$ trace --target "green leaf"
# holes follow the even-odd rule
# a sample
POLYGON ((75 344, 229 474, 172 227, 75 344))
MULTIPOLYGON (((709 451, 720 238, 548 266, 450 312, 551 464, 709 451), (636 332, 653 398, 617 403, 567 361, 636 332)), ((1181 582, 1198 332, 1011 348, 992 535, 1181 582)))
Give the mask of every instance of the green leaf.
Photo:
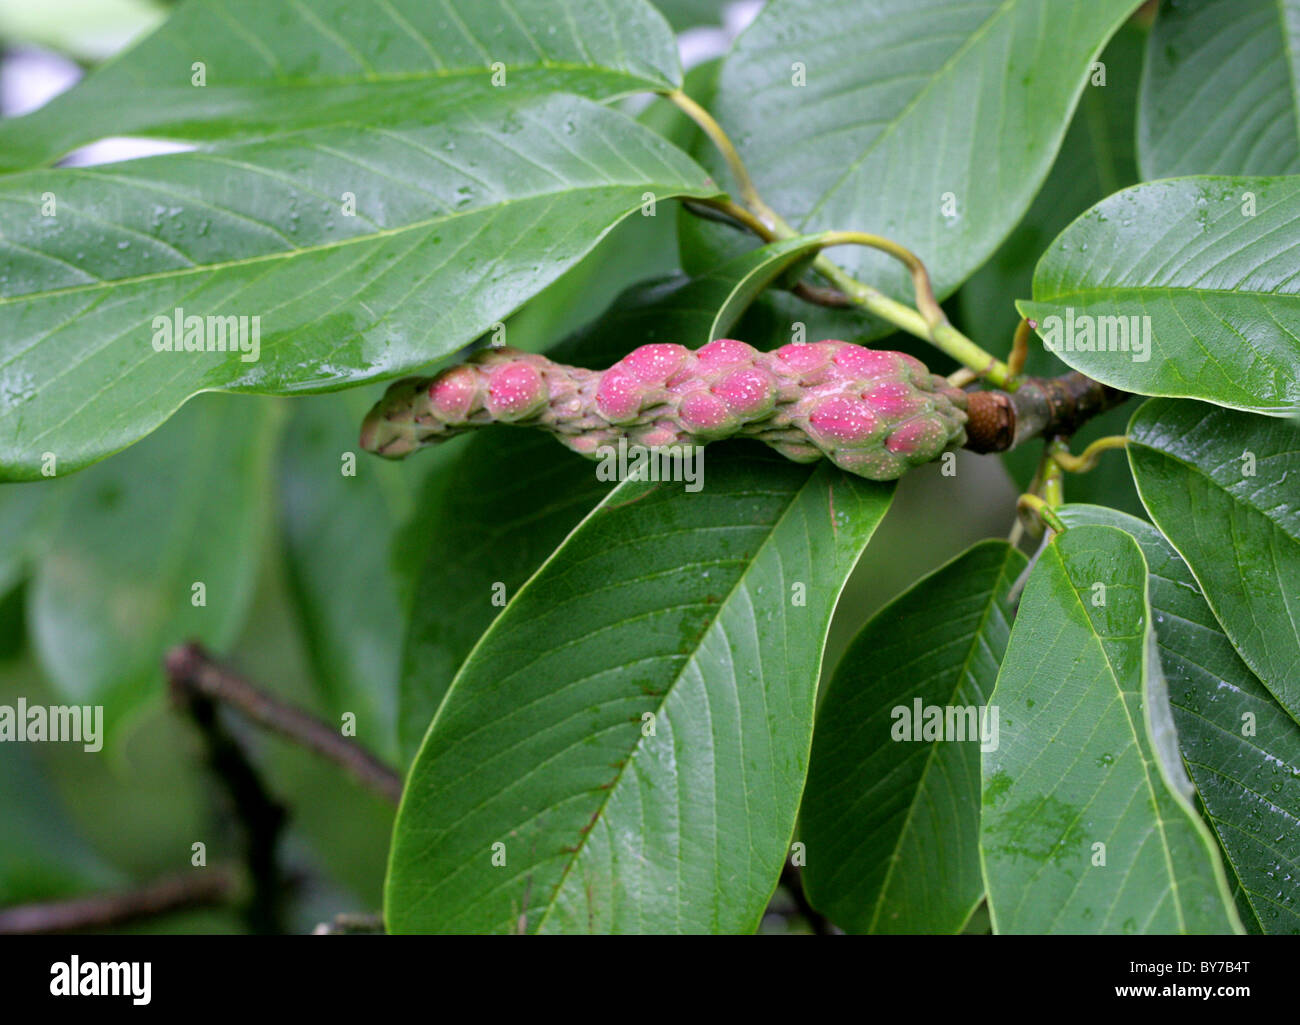
POLYGON ((889 504, 892 489, 842 474, 828 465, 797 465, 750 446, 709 446, 703 491, 686 494, 678 484, 622 483, 586 518, 493 623, 449 689, 411 772, 396 825, 384 916, 392 931, 731 932, 754 930, 776 885, 793 829, 807 763, 821 649, 838 592, 889 504))
MULTIPOLYGON (((571 455, 546 436, 517 437, 507 430, 474 438, 446 465, 431 476, 419 503, 420 515, 412 522, 409 549, 420 566, 402 663, 399 733, 404 753, 413 754, 457 669, 501 608, 492 602, 494 584, 502 584, 508 596, 515 592, 609 488, 597 480, 591 463, 571 455), (537 495, 558 496, 539 504, 537 495)), ((628 353, 632 345, 668 339, 695 348, 727 333, 755 295, 786 268, 817 248, 817 238, 801 238, 761 247, 696 280, 677 276, 626 290, 604 315, 549 354, 557 361, 604 368, 628 353)))
POLYGON ((671 215, 648 217, 633 215, 616 225, 585 258, 504 321, 505 331, 499 334, 493 329, 489 340, 529 352, 541 352, 600 317, 622 293, 647 279, 676 273, 678 269, 675 220, 671 215))
POLYGON ((924 719, 914 714, 914 705, 981 710, 991 693, 1006 644, 1013 612, 1007 593, 1027 563, 1024 555, 1003 541, 983 541, 930 575, 876 614, 857 636, 834 673, 819 708, 800 831, 809 853, 803 880, 812 903, 839 926, 853 933, 959 933, 984 895, 979 858, 980 756, 978 717, 968 744, 913 740, 924 719))
POLYGON ((654 4, 665 16, 673 27, 679 31, 700 26, 720 26, 723 22, 723 10, 730 0, 654 0, 654 4))
POLYGON ((22 0, 0 0, 0 36, 9 44, 28 43, 62 52, 84 61, 101 61, 113 56, 125 42, 156 27, 166 12, 153 0, 63 0, 57 5, 32 4, 22 0))
POLYGON ((550 437, 537 432, 504 428, 477 435, 462 446, 443 450, 451 457, 427 478, 406 544, 420 566, 405 628, 393 650, 400 653, 399 734, 404 761, 414 756, 455 674, 474 644, 502 610, 505 598, 512 597, 610 487, 596 480, 593 464, 566 451, 550 437))
POLYGON ((1245 662, 1293 717, 1300 721, 1300 517, 1292 473, 1300 480, 1300 431, 1294 422, 1265 419, 1190 402, 1151 400, 1137 410, 1130 425, 1129 457, 1140 495, 1152 519, 1185 560, 1228 637, 1245 662))
MULTIPOLYGON (((354 389, 341 394, 293 400, 292 415, 281 446, 278 477, 285 557, 315 681, 332 715, 354 714, 358 740, 387 759, 395 757, 399 666, 406 603, 399 576, 391 562, 395 534, 414 512, 416 477, 409 468, 372 458, 358 449, 357 425, 378 395, 371 389, 354 389)), ((449 461, 436 455, 420 462, 417 470, 425 476, 449 461)))
POLYGON ((42 451, 55 451, 63 470, 83 466, 139 439, 198 391, 215 389, 267 393, 335 389, 406 370, 450 354, 491 327, 580 260, 613 225, 643 204, 645 196, 710 195, 717 190, 688 158, 628 118, 574 96, 498 100, 462 106, 447 98, 453 122, 397 129, 342 128, 275 143, 250 144, 215 155, 183 154, 91 169, 20 174, 0 179, 0 366, 0 395, 0 476, 35 477, 42 451), (242 352, 221 335, 226 351, 159 351, 178 309, 197 317, 260 317, 260 344, 252 345, 250 318, 242 352), (41 195, 56 196, 57 216, 43 218, 41 195), (348 195, 356 198, 356 216, 347 216, 348 195))
POLYGON ((724 263, 701 275, 690 283, 688 295, 679 296, 674 303, 694 319, 696 315, 691 306, 703 311, 712 311, 710 320, 691 326, 685 344, 696 346, 724 335, 740 318, 753 301, 786 271, 797 266, 807 257, 819 251, 823 235, 798 236, 759 247, 724 263))
POLYGON ((144 704, 162 695, 161 660, 168 646, 194 637, 219 650, 231 642, 242 624, 256 580, 270 507, 271 465, 276 412, 272 404, 229 397, 208 397, 191 405, 166 428, 136 448, 74 479, 68 509, 33 577, 29 598, 29 626, 42 666, 65 700, 103 705, 107 732, 144 704))
MULTIPOLYGON (((11 743, 4 746, 4 771, 0 773, 0 817, 6 825, 0 832, 0 909, 16 904, 57 899, 88 890, 122 884, 121 876, 97 856, 66 812, 45 771, 36 763, 30 745, 11 743)), ((11 693, 9 686, 0 687, 0 701, 11 705, 22 692, 11 693)))
MULTIPOLYGON (((987 258, 1020 219, 1048 173, 1094 60, 1113 31, 1136 6, 1133 0, 985 0, 957 5, 906 0, 771 0, 723 61, 713 112, 734 141, 766 202, 803 232, 852 228, 881 234, 910 248, 926 262, 940 297, 951 292, 987 258), (945 217, 948 193, 956 208, 945 217)), ((913 292, 906 272, 882 253, 841 248, 834 257, 857 276, 909 301, 913 292)), ((720 173, 723 163, 715 154, 709 165, 720 173)))
POLYGON ((992 700, 1000 714, 999 746, 984 755, 981 850, 994 930, 1003 933, 1224 933, 1239 929, 1213 839, 1190 803, 1191 786, 1179 761, 1168 697, 1151 627, 1146 562, 1135 540, 1111 526, 1079 526, 1060 534, 1043 550, 1025 588, 992 700))
MULTIPOLYGON (((834 338, 864 345, 896 331, 894 326, 858 308, 830 308, 812 304, 776 287, 758 296, 735 326, 735 336, 762 350, 774 349, 799 338, 813 339, 834 338)), ((720 225, 679 204, 678 233, 681 266, 689 275, 706 276, 726 263, 734 263, 759 247, 752 236, 733 227, 720 225)), ((713 143, 673 104, 662 98, 642 115, 641 119, 701 162, 713 156, 713 143)), ((683 91, 706 109, 712 107, 721 57, 691 69, 685 77, 683 91)), ((893 346, 925 360, 944 360, 929 344, 904 335, 893 340, 893 346)))
POLYGON ((1118 527, 1137 539, 1148 564, 1151 607, 1183 757, 1229 864, 1244 893, 1248 914, 1258 929, 1271 933, 1300 932, 1300 737, 1300 729, 1241 660, 1205 602, 1193 576, 1166 538, 1150 524, 1113 510, 1084 505, 1068 505, 1058 511, 1067 525, 1100 524, 1118 527))
POLYGON ((1202 177, 1145 183, 1113 195, 1087 212, 1057 238, 1035 269, 1033 300, 1016 304, 1023 315, 1035 320, 1046 345, 1072 367, 1110 385, 1140 394, 1201 399, 1221 405, 1282 417, 1300 411, 1300 281, 1294 273, 1294 251, 1300 244, 1300 178, 1202 177))
POLYGON ((1143 179, 1195 174, 1293 174, 1300 170, 1300 61, 1295 44, 1300 31, 1300 3, 1295 0, 1232 0, 1231 4, 1205 0, 1182 0, 1161 5, 1147 48, 1140 108, 1138 142, 1143 179))
MULTIPOLYGON (((699 150, 709 143, 697 124, 667 97, 657 97, 638 117, 639 121, 654 130, 679 148, 699 159, 699 150)), ((691 69, 684 77, 682 91, 706 109, 710 104, 722 58, 718 57, 704 62, 691 69)))
MULTIPOLYGON (((1077 216, 1106 196, 1138 181, 1134 142, 1135 110, 1145 33, 1129 22, 1118 31, 1104 50, 1105 84, 1085 88, 1050 175, 1022 221, 985 265, 963 285, 957 296, 958 325, 969 336, 998 354, 1007 350, 1020 318, 1014 300, 1031 294, 1034 267, 1049 244, 1077 216)), ((1125 459, 1114 457, 1102 460, 1093 472, 1070 477, 1067 490, 1072 501, 1098 502, 1140 515, 1142 511, 1125 459)), ((1115 409, 1093 419, 1071 438, 1076 451, 1100 437, 1123 433, 1131 410, 1115 409)), ((1020 445, 1001 457, 1021 491, 1028 489, 1041 455, 1040 445, 1020 445)), ((1069 368, 1032 338, 1026 372, 1038 376, 1060 375, 1069 368)))
POLYGON ((200 0, 180 6, 161 29, 38 111, 0 125, 0 171, 49 163, 75 147, 106 136, 129 135, 200 141, 264 138, 324 126, 430 120, 438 116, 444 93, 458 90, 473 102, 494 93, 571 92, 598 99, 679 86, 681 74, 674 37, 662 16, 645 0, 444 0, 316 0, 286 4, 247 0, 200 0))

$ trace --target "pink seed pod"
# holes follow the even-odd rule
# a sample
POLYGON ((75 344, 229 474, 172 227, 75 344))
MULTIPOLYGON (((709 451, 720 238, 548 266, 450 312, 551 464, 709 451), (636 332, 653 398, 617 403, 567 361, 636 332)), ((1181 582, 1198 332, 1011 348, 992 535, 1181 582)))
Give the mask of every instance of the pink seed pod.
POLYGON ((679 404, 679 420, 683 429, 703 437, 725 437, 735 432, 741 422, 733 414, 726 401, 707 389, 699 388, 686 395, 679 404))
POLYGON ((746 420, 759 420, 774 409, 777 395, 774 380, 767 371, 752 366, 732 371, 710 390, 725 402, 735 415, 746 420))
POLYGON ((645 384, 663 384, 678 371, 691 355, 690 351, 681 345, 666 343, 644 345, 635 350, 617 364, 629 371, 633 377, 645 384))
POLYGON ((638 347, 603 373, 554 363, 542 356, 504 348, 487 350, 431 379, 397 381, 364 420, 361 442, 364 449, 398 459, 422 445, 435 443, 478 426, 496 422, 543 428, 580 455, 598 459, 601 448, 622 439, 645 446, 690 445, 733 436, 761 440, 792 460, 806 462, 825 457, 847 471, 876 480, 889 480, 964 443, 967 397, 906 353, 871 350, 836 339, 789 345, 765 353, 735 339, 718 339, 693 352, 675 343, 657 343, 638 347))
POLYGON ((816 439, 830 446, 840 444, 861 445, 867 442, 880 431, 881 425, 871 407, 862 401, 844 397, 831 397, 816 404, 808 416, 810 431, 816 439))
POLYGON ((729 339, 718 339, 701 347, 695 355, 702 367, 711 368, 751 363, 758 352, 746 343, 729 339))
POLYGON ((622 365, 617 364, 602 375, 596 394, 596 412, 612 424, 632 423, 641 411, 645 390, 640 381, 622 365))
POLYGON ((517 421, 534 413, 548 400, 549 394, 538 371, 526 363, 506 363, 487 374, 487 398, 484 407, 494 419, 506 422, 517 421))
POLYGON ((449 420, 465 419, 474 403, 479 383, 479 375, 469 366, 460 366, 452 369, 432 380, 428 390, 431 403, 439 415, 449 420))

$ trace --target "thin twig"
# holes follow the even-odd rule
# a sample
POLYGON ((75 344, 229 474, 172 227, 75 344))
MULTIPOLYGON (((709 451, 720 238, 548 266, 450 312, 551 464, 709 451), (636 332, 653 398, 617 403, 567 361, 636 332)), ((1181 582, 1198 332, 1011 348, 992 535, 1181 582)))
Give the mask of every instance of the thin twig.
POLYGON ((779 218, 763 201, 750 175, 733 143, 710 113, 679 89, 666 92, 662 94, 695 122, 714 144, 725 160, 746 206, 771 227, 775 227, 779 218))
MULTIPOLYGON (((814 270, 855 304, 910 333, 929 342, 997 387, 1015 391, 1018 383, 1007 367, 950 324, 936 300, 925 265, 916 255, 894 241, 862 232, 825 232, 823 245, 860 244, 883 250, 903 262, 911 272, 920 311, 892 299, 874 287, 856 280, 822 253, 813 263, 814 270)), ((759 231, 750 225, 765 241, 793 238, 800 233, 763 200, 734 143, 712 115, 680 89, 662 93, 702 129, 722 155, 736 181, 744 206, 757 219, 759 231)))
POLYGON ((856 304, 852 299, 837 289, 814 285, 804 281, 799 281, 793 289, 793 293, 806 301, 819 305, 831 308, 855 308, 856 304))
POLYGON ((684 204, 689 211, 705 218, 718 221, 751 232, 767 244, 777 240, 777 236, 751 212, 729 200, 721 199, 699 199, 697 200, 683 200, 684 204))
POLYGON ((833 231, 822 235, 826 248, 841 245, 859 245, 882 251, 902 263, 912 276, 917 309, 926 320, 932 330, 947 322, 947 318, 935 297, 929 274, 922 260, 907 248, 884 237, 860 231, 833 231))
POLYGON ((1047 378, 1031 377, 1020 378, 1016 392, 989 390, 968 393, 967 448, 980 453, 1008 451, 1034 437, 1070 436, 1093 417, 1127 400, 1130 394, 1097 382, 1075 370, 1060 376, 1047 378))
POLYGON ((188 714, 204 737, 212 773, 226 790, 244 834, 246 861, 251 891, 244 914, 251 932, 258 934, 279 934, 285 931, 284 911, 287 880, 280 868, 278 856, 279 842, 288 819, 288 811, 268 791, 249 754, 221 720, 217 700, 189 683, 188 678, 173 671, 173 663, 184 668, 183 648, 170 652, 167 661, 173 701, 188 714))
POLYGON ((1102 453, 1108 451, 1127 447, 1128 437, 1120 434, 1097 439, 1089 445, 1077 456, 1071 455, 1064 445, 1057 447, 1050 452, 1053 459, 1066 471, 1072 473, 1087 473, 1095 468, 1102 453))
POLYGON ((1066 527, 1047 500, 1040 496, 1031 494, 1024 494, 1019 497, 1017 504, 1017 510, 1035 513, 1048 529, 1057 533, 1063 533, 1066 527))
POLYGON ((196 643, 173 648, 166 658, 167 672, 174 686, 235 708, 257 724, 280 734, 346 769, 357 780, 394 804, 399 802, 402 789, 401 777, 361 745, 346 737, 334 727, 307 712, 281 701, 258 689, 244 678, 216 662, 196 643))
POLYGON ((143 919, 186 909, 220 904, 228 900, 234 887, 232 874, 220 865, 161 878, 151 883, 134 889, 57 901, 19 905, 0 910, 0 935, 40 934, 114 928, 143 919))
POLYGON ((1029 352, 1029 341, 1033 330, 1037 325, 1033 322, 1022 318, 1019 323, 1013 336, 1012 348, 1006 363, 1012 378, 1019 377, 1023 371, 1029 352))
POLYGON ((956 388, 963 389, 972 384, 978 380, 978 375, 974 371, 967 367, 962 367, 947 376, 947 381, 949 385, 956 388))
POLYGON ((1068 452, 1067 441, 1063 436, 1053 436, 1048 441, 1046 452, 1048 458, 1043 467, 1041 497, 1053 511, 1064 503, 1064 471, 1062 466, 1055 458, 1056 454, 1062 451, 1068 452))

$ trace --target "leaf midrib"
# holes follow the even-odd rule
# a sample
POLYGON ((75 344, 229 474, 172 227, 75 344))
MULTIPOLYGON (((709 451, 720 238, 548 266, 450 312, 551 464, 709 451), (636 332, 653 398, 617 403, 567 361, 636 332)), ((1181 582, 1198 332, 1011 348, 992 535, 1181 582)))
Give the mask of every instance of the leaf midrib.
MULTIPOLYGON (((898 862, 897 856, 902 845, 902 839, 907 832, 940 742, 931 742, 924 767, 910 801, 905 819, 891 848, 890 862, 874 903, 875 907, 868 928, 868 933, 874 933, 879 917, 884 906, 886 893, 898 862)), ((949 696, 955 698, 963 683, 979 647, 993 610, 998 604, 1001 584, 1014 548, 1008 546, 1005 551, 978 623, 971 635, 971 641, 949 696)), ((987 693, 984 697, 986 702, 990 699, 987 693)))
POLYGON ((1290 36, 1287 23, 1286 0, 1275 0, 1274 7, 1279 23, 1280 37, 1288 79, 1291 85, 1289 93, 1289 105, 1298 144, 1300 142, 1300 85, 1297 81, 1296 54, 1292 52, 1290 36))
POLYGON ((939 80, 946 78, 962 57, 1010 11, 1019 4, 1022 0, 1003 0, 989 15, 943 62, 927 79, 923 86, 910 98, 903 108, 844 171, 833 184, 829 186, 801 221, 805 228, 831 199, 860 169, 875 150, 885 142, 934 87, 939 80))
MULTIPOLYGON (((687 657, 683 661, 660 696, 654 711, 656 718, 664 711, 668 701, 688 668, 697 664, 699 651, 707 638, 711 636, 742 584, 746 581, 763 551, 770 545, 773 538, 817 473, 814 469, 799 487, 791 491, 789 500, 766 532, 766 536, 724 597, 715 606, 717 611, 687 657)), ((601 803, 592 817, 589 828, 581 834, 578 844, 567 856, 561 875, 545 905, 545 909, 536 926, 536 932, 540 933, 549 919, 572 869, 579 861, 589 838, 595 831, 595 825, 604 818, 607 806, 619 788, 626 772, 642 748, 643 734, 639 733, 635 742, 602 799, 601 803)), ((592 514, 597 515, 601 511, 599 507, 592 514)), ((615 491, 606 501, 617 496, 615 491)))
MULTIPOLYGON (((1185 934, 1187 930, 1180 885, 1170 856, 1170 843, 1162 810, 1151 775, 1153 769, 1158 773, 1160 768, 1152 762, 1159 757, 1153 747, 1149 753, 1144 745, 1126 699, 1126 693, 1099 633, 1065 564, 1065 560, 1058 549, 1056 554, 1062 574, 1105 664, 1133 738, 1133 743, 1143 766, 1143 780, 1146 784, 1156 825, 1161 835, 1161 847, 1180 931, 1185 934)), ((1145 692, 1148 684, 1148 661, 1145 656, 1147 647, 1154 639, 1154 632, 1149 629, 1150 611, 1149 586, 1146 582, 1147 567, 1145 557, 1137 541, 1116 528, 1112 528, 1128 540, 1136 551, 1143 568, 1143 611, 1148 627, 1141 642, 1143 655, 1140 672, 1140 688, 1137 693, 1139 700, 1145 703, 1148 699, 1145 692)), ((1162 777, 1159 785, 1166 786, 1162 777)))
POLYGON ((1063 300, 1078 299, 1090 302, 1128 298, 1127 293, 1134 293, 1138 298, 1155 293, 1164 293, 1202 297, 1209 296, 1238 296, 1270 300, 1300 302, 1300 291, 1286 292, 1272 292, 1247 289, 1211 288, 1188 285, 1177 285, 1161 284, 1148 286, 1140 285, 1114 285, 1054 292, 1049 295, 1036 296, 1028 302, 1056 304, 1063 300))
MULTIPOLYGON (((205 87, 206 95, 253 90, 281 89, 285 91, 334 88, 409 82, 416 83, 490 75, 493 71, 489 65, 449 69, 425 69, 410 71, 376 72, 369 74, 307 77, 275 76, 262 80, 254 79, 220 83, 205 87)), ((506 72, 537 70, 548 72, 570 71, 630 80, 628 84, 643 83, 672 88, 672 83, 666 79, 657 81, 633 71, 600 65, 587 65, 562 61, 539 60, 515 65, 506 64, 506 72)), ((196 91, 190 86, 151 86, 150 90, 156 93, 192 94, 196 91)), ((120 90, 134 95, 139 87, 133 86, 120 90)), ((42 111, 33 111, 30 116, 38 117, 42 111)), ((616 99, 614 95, 602 99, 616 99)), ((21 119, 14 119, 14 125, 21 119)))
MULTIPOLYGON (((237 259, 178 268, 121 278, 105 279, 67 287, 4 297, 0 297, 0 307, 104 289, 109 290, 152 281, 173 279, 295 258, 320 252, 340 251, 350 246, 367 244, 380 240, 429 229, 463 218, 499 212, 513 205, 553 199, 573 194, 618 189, 653 189, 657 183, 612 182, 532 193, 525 196, 508 197, 498 202, 463 211, 454 211, 394 228, 385 228, 344 239, 328 240, 322 243, 237 259)), ((669 198, 673 195, 712 195, 704 186, 669 186, 663 197, 669 198)), ((8 242, 1 234, 0 241, 8 242)))

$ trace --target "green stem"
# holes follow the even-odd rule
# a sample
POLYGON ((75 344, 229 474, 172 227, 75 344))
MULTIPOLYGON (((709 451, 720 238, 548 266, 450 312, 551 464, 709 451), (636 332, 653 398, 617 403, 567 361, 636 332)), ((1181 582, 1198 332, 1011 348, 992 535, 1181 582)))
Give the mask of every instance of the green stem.
POLYGON ((1024 494, 1018 500, 1017 507, 1022 510, 1032 510, 1049 528, 1058 533, 1062 533, 1067 528, 1048 501, 1038 495, 1024 494))
POLYGON ((1014 333, 1012 349, 1007 361, 1008 368, 1013 377, 1019 377, 1023 371, 1029 352, 1029 343, 1032 333, 1030 322, 1022 317, 1014 333))
MULTIPOLYGON (((822 253, 812 266, 857 306, 932 344, 997 387, 1010 391, 1017 387, 1016 375, 1011 369, 948 323, 933 293, 928 273, 920 259, 903 246, 883 237, 855 231, 827 231, 827 246, 850 244, 864 245, 889 253, 908 267, 912 274, 920 312, 853 278, 822 253)), ((723 128, 709 112, 679 89, 662 94, 696 123, 721 153, 736 183, 745 206, 762 223, 757 226, 735 212, 740 209, 725 199, 705 203, 731 215, 766 241, 796 237, 800 233, 762 199, 740 155, 723 128)))
POLYGON ((1106 451, 1123 448, 1127 445, 1128 438, 1122 434, 1100 438, 1088 445, 1080 455, 1076 456, 1070 454, 1067 448, 1063 446, 1058 449, 1053 449, 1051 454, 1053 459, 1063 470, 1073 473, 1082 473, 1091 471, 1097 464, 1100 454, 1106 451))
POLYGON ((932 331, 939 326, 947 323, 947 318, 935 297, 928 273, 922 261, 911 251, 889 239, 869 233, 854 231, 830 231, 821 236, 824 247, 849 244, 865 246, 885 252, 905 265, 912 275, 917 308, 926 320, 932 331))
POLYGON ((1041 496, 1051 508, 1055 509, 1064 504, 1064 468, 1059 456, 1064 453, 1068 456, 1068 442, 1062 437, 1058 436, 1050 439, 1045 449, 1043 466, 1041 496))
POLYGON ((710 198, 683 200, 684 204, 691 212, 701 214, 725 222, 734 222, 746 228, 767 243, 778 241, 778 236, 765 224, 746 208, 742 207, 728 199, 710 198), (725 216, 721 217, 705 214, 701 207, 715 210, 725 216))
POLYGON ((766 205, 759 194, 756 187, 734 145, 721 126, 708 111, 678 88, 661 94, 686 114, 710 139, 723 157, 736 181, 742 199, 751 211, 775 229, 778 222, 784 224, 780 217, 766 205))
POLYGON ((812 266, 858 305, 917 337, 929 341, 958 362, 997 387, 1011 392, 1018 386, 1015 376, 1008 367, 951 325, 934 299, 924 267, 914 255, 897 244, 860 232, 829 232, 839 239, 828 244, 861 244, 880 249, 899 257, 912 271, 918 294, 918 306, 930 312, 927 316, 891 299, 878 290, 853 278, 826 257, 821 255, 812 266))

